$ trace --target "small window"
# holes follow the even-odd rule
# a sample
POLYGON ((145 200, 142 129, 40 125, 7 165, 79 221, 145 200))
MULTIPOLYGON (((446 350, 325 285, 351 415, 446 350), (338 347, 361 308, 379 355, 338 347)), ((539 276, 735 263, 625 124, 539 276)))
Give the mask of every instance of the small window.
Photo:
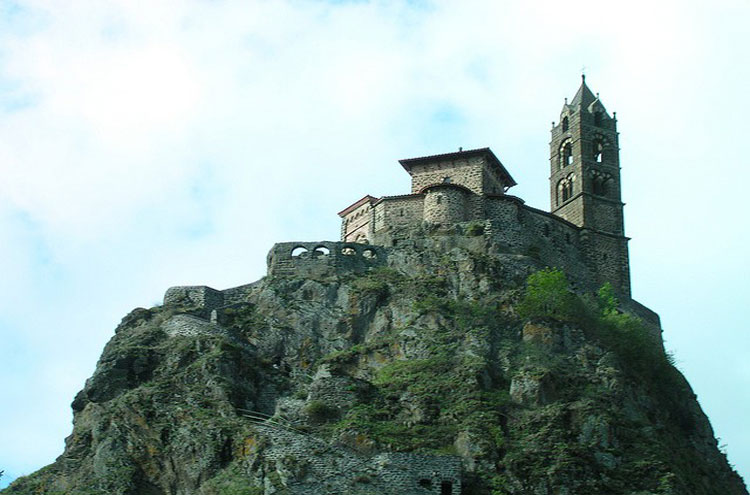
POLYGON ((432 487, 432 481, 429 479, 423 478, 425 479, 420 479, 418 483, 420 487, 427 489, 431 489, 432 487))
POLYGON ((436 199, 436 203, 439 204, 443 203, 442 202, 442 195, 437 195, 436 199))
POLYGON ((448 481, 443 481, 441 484, 441 495, 452 495, 453 491, 452 486, 452 482, 448 481))
POLYGON ((543 229, 543 235, 546 237, 550 235, 550 228, 548 224, 544 224, 543 229))
POLYGON ((597 126, 601 126, 603 122, 603 115, 601 111, 596 111, 594 114, 594 124, 597 126))
POLYGON ((450 176, 445 176, 447 177, 443 177, 442 182, 443 183, 448 184, 452 181, 450 176))
POLYGON ((372 249, 365 249, 362 254, 363 257, 369 259, 373 259, 377 257, 376 252, 372 249))
POLYGON ((341 252, 344 255, 348 256, 352 256, 356 254, 356 252, 354 248, 350 247, 344 247, 341 252))
POLYGON ((564 132, 568 131, 569 127, 569 120, 567 116, 565 116, 562 121, 562 131, 564 132))

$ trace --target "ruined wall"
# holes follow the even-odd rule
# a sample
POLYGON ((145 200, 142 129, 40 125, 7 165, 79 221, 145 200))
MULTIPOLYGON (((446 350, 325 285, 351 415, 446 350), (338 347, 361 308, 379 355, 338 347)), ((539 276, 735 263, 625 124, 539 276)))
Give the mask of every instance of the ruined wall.
POLYGON ((164 304, 176 304, 210 309, 222 306, 224 303, 224 297, 222 292, 206 286, 176 286, 168 289, 165 294, 164 299, 164 304))
POLYGON ((362 272, 386 262, 386 250, 379 246, 342 242, 319 241, 321 242, 288 242, 275 244, 267 256, 268 272, 269 276, 292 276, 314 278, 325 278, 347 272, 362 272))
POLYGON ((403 453, 383 453, 372 456, 366 456, 342 446, 332 446, 313 437, 270 423, 257 425, 256 429, 267 439, 268 445, 263 453, 277 476, 279 486, 266 488, 287 490, 292 495, 343 495, 362 494, 397 495, 459 495, 461 491, 461 459, 456 456, 444 456, 403 453))

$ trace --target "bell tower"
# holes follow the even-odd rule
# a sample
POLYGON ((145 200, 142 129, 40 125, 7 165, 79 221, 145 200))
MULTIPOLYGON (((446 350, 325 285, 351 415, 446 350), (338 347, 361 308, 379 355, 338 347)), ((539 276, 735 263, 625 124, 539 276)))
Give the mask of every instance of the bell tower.
POLYGON ((550 196, 552 213, 580 227, 582 239, 586 241, 595 271, 600 274, 601 283, 608 281, 623 295, 630 296, 629 271, 627 244, 628 239, 624 235, 623 204, 621 200, 621 189, 617 122, 614 114, 610 117, 598 96, 590 91, 583 75, 581 85, 570 103, 566 100, 561 112, 559 123, 553 125, 551 132, 550 153, 550 196))

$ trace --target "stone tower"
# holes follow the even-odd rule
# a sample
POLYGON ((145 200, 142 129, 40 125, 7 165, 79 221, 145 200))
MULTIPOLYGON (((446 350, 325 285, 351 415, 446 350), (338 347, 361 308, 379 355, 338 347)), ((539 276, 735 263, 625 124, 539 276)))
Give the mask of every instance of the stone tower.
POLYGON ((609 280, 622 295, 630 296, 629 270, 627 244, 628 239, 624 235, 623 204, 621 200, 621 190, 617 122, 615 117, 609 115, 598 97, 590 91, 583 75, 581 85, 570 104, 566 100, 561 113, 559 123, 552 127, 550 149, 550 196, 552 213, 582 228, 582 233, 603 281, 609 280))

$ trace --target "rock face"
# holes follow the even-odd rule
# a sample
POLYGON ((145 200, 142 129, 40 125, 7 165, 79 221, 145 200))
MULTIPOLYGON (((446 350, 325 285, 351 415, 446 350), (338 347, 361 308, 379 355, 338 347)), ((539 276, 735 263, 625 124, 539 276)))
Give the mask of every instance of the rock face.
MULTIPOLYGON (((641 353, 625 324, 605 333, 606 322, 624 316, 610 310, 602 317, 534 314, 524 307, 527 276, 543 268, 534 257, 507 253, 484 237, 464 235, 460 229, 405 239, 397 247, 377 249, 378 263, 353 270, 329 268, 298 273, 289 267, 240 290, 186 292, 172 289, 163 307, 135 310, 126 316, 105 348, 94 374, 73 401, 74 428, 58 461, 12 484, 3 494, 119 494, 123 495, 252 494, 481 494, 494 495, 635 494, 748 495, 744 484, 720 452, 709 423, 685 380, 668 362, 657 339, 650 339, 648 352, 641 353)), ((587 301, 587 295, 570 295, 577 301, 587 301)))

